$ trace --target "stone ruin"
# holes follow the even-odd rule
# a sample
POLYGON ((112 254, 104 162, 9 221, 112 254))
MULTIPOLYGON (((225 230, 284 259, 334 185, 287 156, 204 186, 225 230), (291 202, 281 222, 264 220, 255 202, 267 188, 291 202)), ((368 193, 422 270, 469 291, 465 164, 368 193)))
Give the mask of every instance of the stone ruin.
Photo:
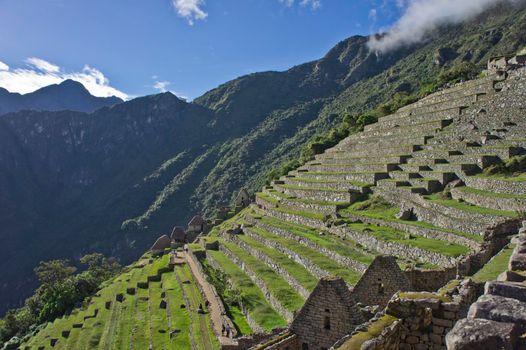
POLYGON ((377 305, 383 308, 397 291, 406 291, 411 290, 411 286, 407 277, 400 269, 394 257, 390 256, 377 256, 354 287, 352 292, 355 299, 364 304, 370 306, 377 305))

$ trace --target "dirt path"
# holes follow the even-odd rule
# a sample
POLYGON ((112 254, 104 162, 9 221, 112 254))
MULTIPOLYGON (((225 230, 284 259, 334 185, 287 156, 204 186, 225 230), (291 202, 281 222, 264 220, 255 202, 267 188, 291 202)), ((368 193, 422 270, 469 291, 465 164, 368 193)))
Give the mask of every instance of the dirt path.
MULTIPOLYGON (((208 309, 209 309, 212 322, 212 325, 214 329, 214 333, 221 335, 223 322, 222 324, 221 308, 216 299, 213 291, 205 277, 200 271, 193 260, 189 256, 185 251, 184 255, 192 273, 195 279, 199 284, 205 295, 206 299, 209 303, 208 309)), ((224 336, 220 336, 219 341, 221 345, 232 345, 236 344, 232 339, 224 336)))

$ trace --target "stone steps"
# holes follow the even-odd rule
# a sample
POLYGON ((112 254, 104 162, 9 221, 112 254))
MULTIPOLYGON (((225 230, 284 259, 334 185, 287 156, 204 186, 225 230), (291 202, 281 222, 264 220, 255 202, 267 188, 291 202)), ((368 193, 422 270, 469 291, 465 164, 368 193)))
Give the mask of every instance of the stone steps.
POLYGON ((363 215, 359 215, 355 213, 350 213, 343 211, 345 212, 341 212, 341 216, 354 220, 358 220, 364 223, 389 227, 406 232, 410 234, 421 236, 433 239, 444 240, 442 241, 463 245, 474 251, 480 249, 480 243, 465 236, 440 230, 440 227, 431 228, 429 227, 424 227, 418 224, 418 222, 412 221, 393 220, 391 221, 368 217, 363 215))
POLYGON ((364 188, 369 186, 368 184, 352 181, 326 180, 315 180, 307 178, 295 177, 283 177, 281 180, 287 185, 291 185, 296 187, 313 188, 313 187, 318 188, 338 190, 347 191, 351 189, 363 192, 364 188))
POLYGON ((351 197, 350 193, 347 191, 335 190, 331 190, 324 188, 306 188, 298 187, 290 188, 285 185, 273 184, 274 188, 282 193, 290 196, 302 198, 302 199, 315 200, 331 202, 345 202, 350 203, 351 197))
POLYGON ((314 163, 333 164, 356 164, 379 163, 406 163, 411 156, 409 155, 404 155, 382 156, 377 157, 375 156, 355 157, 351 157, 344 153, 336 153, 329 155, 316 155, 314 163))
POLYGON ((381 173, 391 171, 398 170, 398 164, 388 164, 384 163, 366 164, 317 164, 313 163, 302 167, 300 169, 304 169, 310 172, 345 172, 352 173, 375 172, 381 173))
POLYGON ((480 173, 481 169, 477 164, 461 164, 443 163, 441 164, 434 164, 429 166, 432 170, 442 172, 448 172, 457 174, 457 176, 461 177, 461 175, 468 175, 480 173))
POLYGON ((459 116, 460 112, 459 108, 458 107, 454 108, 449 108, 439 111, 428 113, 424 113, 409 115, 402 115, 396 118, 386 119, 386 117, 381 117, 377 123, 376 123, 365 126, 364 130, 369 131, 386 129, 396 127, 403 125, 412 125, 421 124, 434 119, 452 119, 459 116))
POLYGON ((471 105, 476 102, 473 95, 467 95, 469 96, 464 96, 453 99, 446 99, 442 101, 438 101, 433 103, 429 103, 418 107, 413 107, 410 109, 412 114, 431 113, 440 111, 448 108, 452 108, 456 107, 460 108, 464 108, 471 105))
POLYGON ((419 195, 408 194, 407 192, 399 191, 387 190, 380 188, 375 188, 375 193, 379 194, 393 203, 399 203, 402 201, 409 207, 413 208, 413 211, 420 221, 425 221, 437 227, 440 227, 445 229, 462 231, 470 234, 483 236, 486 228, 492 225, 486 221, 477 221, 476 217, 471 219, 467 216, 459 217, 455 215, 459 213, 454 210, 450 210, 446 207, 427 202, 419 195))
POLYGON ((451 191, 452 198, 481 207, 492 209, 510 211, 524 211, 526 208, 526 195, 510 195, 501 194, 496 196, 494 192, 477 190, 467 187, 460 187, 456 188, 452 188, 451 191))
MULTIPOLYGON (((356 260, 341 254, 321 245, 314 240, 309 239, 306 234, 301 235, 292 231, 282 228, 288 226, 288 223, 284 222, 281 223, 282 227, 275 226, 270 223, 264 223, 259 220, 253 220, 252 223, 254 226, 264 230, 276 236, 286 238, 287 240, 294 241, 324 255, 335 262, 357 272, 362 273, 367 269, 368 264, 356 260)), ((346 247, 352 255, 356 253, 365 256, 371 255, 370 261, 373 259, 371 253, 360 250, 356 247, 356 243, 352 241, 342 241, 340 237, 336 236, 330 238, 334 239, 340 247, 346 247)), ((330 235, 330 233, 324 232, 324 235, 330 235)))
POLYGON ((418 186, 413 186, 409 180, 401 180, 388 179, 384 180, 379 180, 376 187, 382 189, 395 190, 408 193, 419 194, 427 194, 428 190, 424 187, 418 186))
POLYGON ((377 137, 396 136, 398 135, 403 137, 411 134, 411 133, 424 136, 425 133, 434 133, 438 130, 441 130, 448 126, 452 123, 452 119, 437 119, 439 120, 428 121, 420 124, 416 124, 407 126, 402 126, 385 129, 373 130, 352 135, 348 140, 356 140, 365 139, 373 137, 377 137))
MULTIPOLYGON (((370 140, 369 142, 365 143, 350 144, 337 146, 326 151, 324 154, 335 158, 339 155, 341 157, 359 157, 357 156, 352 156, 352 154, 358 154, 363 153, 364 150, 370 150, 374 153, 374 150, 389 151, 384 153, 380 152, 375 153, 374 155, 383 156, 389 155, 394 156, 409 154, 422 149, 423 142, 430 138, 417 138, 419 139, 403 140, 388 140, 384 139, 380 140, 370 140)), ((365 153, 363 157, 371 156, 372 154, 365 153)))
POLYGON ((490 177, 474 176, 468 176, 463 179, 467 186, 477 189, 482 190, 505 194, 518 195, 526 195, 526 180, 522 181, 512 181, 505 179, 494 178, 490 177))
POLYGON ((453 99, 457 99, 467 97, 472 97, 475 102, 475 96, 482 94, 486 94, 496 91, 493 87, 493 81, 486 81, 480 82, 476 80, 473 82, 474 86, 466 86, 472 82, 467 82, 455 88, 445 90, 435 93, 432 95, 424 98, 410 105, 402 107, 399 111, 414 111, 416 108, 431 104, 447 102, 453 99))
POLYGON ((335 180, 340 181, 357 181, 365 183, 375 184, 379 179, 388 178, 390 173, 386 172, 327 172, 323 173, 313 172, 292 172, 290 173, 303 178, 322 180, 326 180, 331 181, 335 180))

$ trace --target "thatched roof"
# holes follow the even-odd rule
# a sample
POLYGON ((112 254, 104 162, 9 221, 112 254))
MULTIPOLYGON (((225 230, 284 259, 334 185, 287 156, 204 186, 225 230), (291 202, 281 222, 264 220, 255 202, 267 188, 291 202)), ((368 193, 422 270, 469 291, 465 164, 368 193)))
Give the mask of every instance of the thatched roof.
POLYGON ((166 235, 161 235, 163 236, 159 237, 150 249, 152 251, 161 251, 163 250, 171 247, 171 239, 166 235))
POLYGON ((179 226, 175 226, 172 231, 171 235, 171 239, 177 242, 185 242, 186 238, 186 233, 183 227, 179 226))

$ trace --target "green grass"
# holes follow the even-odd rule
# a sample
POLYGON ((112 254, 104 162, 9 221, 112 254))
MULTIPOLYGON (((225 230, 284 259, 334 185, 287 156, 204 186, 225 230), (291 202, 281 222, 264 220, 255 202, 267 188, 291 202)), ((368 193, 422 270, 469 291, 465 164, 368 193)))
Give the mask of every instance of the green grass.
POLYGON ((252 319, 265 330, 269 331, 277 327, 284 327, 288 324, 269 304, 260 290, 245 273, 221 252, 217 251, 210 251, 208 252, 215 261, 219 263, 234 285, 239 291, 241 299, 244 305, 248 310, 252 319))
POLYGON ((315 250, 309 248, 294 240, 290 240, 278 235, 274 235, 260 228, 253 227, 249 230, 267 240, 276 242, 304 257, 308 259, 313 263, 330 274, 341 277, 347 282, 352 285, 356 284, 361 276, 361 274, 351 270, 348 268, 341 265, 330 259, 325 255, 315 250))
POLYGON ((324 180, 308 178, 295 177, 290 179, 292 181, 298 181, 310 183, 347 183, 354 186, 359 187, 370 187, 374 185, 366 183, 365 182, 349 180, 342 180, 344 181, 336 180, 324 180))
POLYGON ((473 280, 477 282, 484 282, 488 281, 495 280, 499 274, 507 270, 509 260, 514 249, 514 245, 509 245, 503 249, 496 255, 487 263, 478 272, 473 275, 473 280))
POLYGON ((282 184, 284 185, 277 185, 280 187, 287 189, 297 190, 314 191, 334 192, 339 193, 346 193, 349 191, 345 190, 326 188, 309 187, 305 187, 294 185, 282 184))
POLYGON ((272 226, 286 230, 292 234, 309 240, 338 254, 363 263, 366 264, 370 264, 374 259, 374 255, 363 252, 356 243, 350 240, 344 240, 337 236, 326 233, 324 235, 320 235, 318 230, 305 226, 291 223, 278 219, 265 216, 261 218, 261 222, 272 226))
POLYGON ((265 254, 297 280, 305 289, 312 291, 319 281, 307 270, 301 265, 297 263, 285 255, 245 235, 240 235, 239 239, 243 241, 252 247, 264 253, 265 254))
POLYGON ((462 192, 474 194, 482 196, 499 198, 514 199, 526 199, 526 195, 517 195, 500 193, 482 190, 465 186, 467 187, 459 187, 455 189, 462 192))
MULTIPOLYGON (((329 205, 341 206, 345 206, 349 205, 349 202, 336 202, 330 201, 316 200, 299 198, 287 195, 278 191, 274 190, 269 190, 272 194, 279 197, 287 200, 290 201, 308 204, 329 205)), ((278 204, 279 202, 278 201, 274 204, 278 204)))
POLYGON ((208 350, 219 349, 219 344, 216 339, 212 329, 210 317, 201 293, 195 281, 188 265, 179 265, 175 267, 175 273, 178 274, 180 280, 183 284, 182 286, 188 299, 190 306, 189 312, 192 314, 192 333, 197 349, 202 350, 200 349, 208 350), (198 312, 200 305, 203 309, 205 313, 200 313, 198 312))
POLYGON ((437 194, 432 194, 424 196, 425 199, 433 203, 441 205, 459 210, 470 213, 474 213, 478 214, 494 216, 500 216, 516 218, 519 215, 515 212, 511 211, 507 211, 485 208, 473 205, 465 202, 461 202, 453 199, 447 199, 443 198, 437 194))
POLYGON ((397 219, 396 216, 399 213, 400 209, 394 206, 375 208, 364 210, 358 210, 364 201, 355 203, 349 207, 341 210, 344 212, 357 216, 361 216, 373 219, 383 220, 385 221, 407 225, 425 228, 432 230, 449 233, 468 238, 476 242, 482 242, 484 238, 480 235, 472 234, 454 230, 447 229, 435 226, 429 223, 421 221, 412 221, 397 219))
POLYGON ((522 173, 510 175, 497 174, 493 175, 489 175, 483 173, 475 175, 475 177, 483 178, 493 180, 497 180, 513 182, 526 182, 526 173, 522 173))
POLYGON ((279 204, 279 200, 270 195, 267 194, 262 192, 258 192, 257 194, 256 192, 256 196, 266 201, 275 205, 277 205, 279 204))
POLYGON ((325 220, 325 215, 323 214, 310 212, 294 210, 286 208, 279 207, 277 208, 273 208, 272 210, 279 212, 300 216, 307 218, 323 221, 325 220))
POLYGON ((388 242, 392 242, 415 247, 434 252, 451 257, 457 257, 469 253, 469 249, 466 247, 458 244, 448 243, 440 240, 432 239, 420 236, 410 236, 404 232, 396 230, 392 228, 361 223, 351 223, 347 226, 352 230, 369 234, 380 240, 388 242))
POLYGON ((241 310, 238 306, 229 306, 227 311, 229 316, 236 327, 240 335, 248 335, 253 333, 252 329, 251 328, 241 310))
POLYGON ((164 274, 162 277, 163 287, 165 288, 168 305, 167 310, 171 318, 171 330, 178 329, 179 331, 172 336, 172 344, 176 344, 183 349, 192 349, 192 343, 189 335, 189 331, 192 323, 190 318, 189 311, 186 307, 184 309, 180 306, 184 304, 181 286, 177 282, 173 274, 164 274))
POLYGON ((342 345, 339 349, 342 350, 360 350, 365 342, 376 337, 380 335, 384 329, 393 324, 397 319, 396 317, 389 315, 384 315, 376 321, 370 325, 368 327, 366 331, 361 331, 354 335, 342 345))
POLYGON ((270 292, 281 304, 286 309, 292 312, 299 310, 304 305, 304 300, 288 283, 288 282, 271 268, 235 244, 223 241, 222 244, 243 261, 265 284, 270 292))

